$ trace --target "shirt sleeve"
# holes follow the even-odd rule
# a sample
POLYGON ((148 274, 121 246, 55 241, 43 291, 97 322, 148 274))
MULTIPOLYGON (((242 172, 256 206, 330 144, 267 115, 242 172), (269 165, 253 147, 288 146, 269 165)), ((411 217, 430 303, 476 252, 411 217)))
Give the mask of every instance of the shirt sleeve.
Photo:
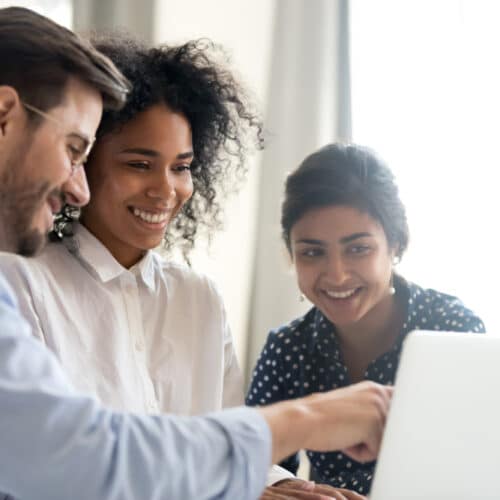
POLYGON ((485 326, 481 318, 468 308, 457 298, 442 293, 439 294, 434 307, 434 316, 435 322, 439 325, 441 329, 457 332, 484 333, 486 332, 485 326))
POLYGON ((267 480, 266 486, 271 486, 276 483, 283 480, 288 479, 296 479, 295 475, 286 469, 278 465, 274 465, 270 468, 267 480))
POLYGON ((36 307, 35 302, 41 302, 41 298, 39 293, 33 285, 34 280, 30 279, 30 275, 22 265, 22 261, 20 257, 16 255, 4 253, 0 255, 0 275, 4 277, 8 282, 11 288, 15 290, 17 306, 20 313, 24 320, 29 323, 31 334, 45 343, 45 338, 40 318, 36 307))
POLYGON ((457 319, 458 331, 470 332, 475 333, 486 333, 485 326, 481 318, 476 315, 471 311, 465 308, 464 307, 463 315, 458 317, 457 319))
MULTIPOLYGON (((271 331, 268 337, 265 345, 257 361, 254 369, 250 386, 246 398, 246 404, 249 406, 258 406, 271 404, 291 398, 287 394, 288 389, 286 380, 289 380, 290 385, 294 383, 290 374, 285 372, 281 358, 281 354, 283 351, 283 343, 286 331, 271 331)), ((299 454, 297 453, 282 461, 279 465, 296 475, 300 463, 299 458, 299 454)))
POLYGON ((117 499, 124 500, 186 498, 211 499, 256 499, 264 487, 271 455, 271 435, 266 422, 258 412, 249 408, 237 408, 201 417, 143 416, 116 413, 102 408, 95 400, 78 395, 67 381, 55 357, 31 335, 28 324, 20 316, 14 299, 4 282, 0 281, 0 422, 0 489, 22 500, 117 499))
POLYGON ((472 314, 466 317, 465 317, 464 321, 461 322, 461 326, 458 326, 456 331, 459 331, 475 333, 486 333, 485 326, 483 322, 479 317, 474 314, 472 314))

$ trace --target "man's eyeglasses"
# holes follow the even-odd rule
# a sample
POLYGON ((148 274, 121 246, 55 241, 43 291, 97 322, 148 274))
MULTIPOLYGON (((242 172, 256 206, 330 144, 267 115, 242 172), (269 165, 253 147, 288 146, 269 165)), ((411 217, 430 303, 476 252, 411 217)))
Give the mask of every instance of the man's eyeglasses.
MULTIPOLYGON (((71 133, 67 135, 71 142, 67 144, 67 149, 71 165, 71 175, 73 175, 77 169, 85 163, 95 141, 95 137, 90 139, 75 133, 71 133)), ((28 110, 58 125, 62 129, 64 130, 64 126, 60 121, 49 114, 25 102, 21 101, 24 107, 28 110)))

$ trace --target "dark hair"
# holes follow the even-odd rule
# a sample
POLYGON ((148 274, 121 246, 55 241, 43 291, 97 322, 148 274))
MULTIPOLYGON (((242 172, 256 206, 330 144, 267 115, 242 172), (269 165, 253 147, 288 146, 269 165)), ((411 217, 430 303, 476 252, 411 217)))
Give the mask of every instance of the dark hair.
POLYGON ((194 194, 173 221, 169 224, 165 239, 167 249, 178 244, 185 257, 193 247, 196 235, 203 229, 209 237, 212 230, 221 227, 222 204, 227 194, 237 188, 246 173, 246 158, 249 151, 261 148, 263 143, 261 122, 245 91, 225 66, 227 58, 222 48, 206 40, 196 40, 177 46, 162 46, 151 48, 123 35, 114 35, 94 39, 95 47, 108 56, 133 84, 133 88, 123 109, 104 113, 97 135, 98 140, 103 136, 117 131, 138 114, 154 105, 163 103, 173 111, 185 115, 191 127, 194 155, 191 172, 194 186, 194 194))
MULTIPOLYGON (((105 108, 118 109, 123 105, 130 85, 108 58, 101 54, 87 42, 71 31, 28 9, 17 7, 0 9, 0 85, 8 85, 14 87, 23 101, 42 110, 47 110, 60 104, 68 78, 73 76, 87 83, 101 93, 105 108)), ((38 115, 32 115, 33 120, 38 115)))
POLYGON ((382 225, 390 248, 396 249, 398 258, 402 256, 408 245, 409 233, 405 209, 399 197, 398 189, 393 174, 381 159, 370 149, 357 145, 330 144, 309 155, 287 179, 281 219, 282 235, 289 251, 291 252, 290 232, 294 224, 308 211, 330 205, 341 205, 353 207, 367 213, 382 225))

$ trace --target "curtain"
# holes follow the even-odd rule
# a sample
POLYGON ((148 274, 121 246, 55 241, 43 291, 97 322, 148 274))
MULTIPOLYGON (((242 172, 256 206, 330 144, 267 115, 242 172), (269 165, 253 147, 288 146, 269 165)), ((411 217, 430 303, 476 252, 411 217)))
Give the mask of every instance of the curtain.
POLYGON ((73 0, 73 27, 77 32, 104 31, 112 29, 125 29, 141 39, 151 43, 153 38, 154 16, 155 0, 149 0, 73 0))

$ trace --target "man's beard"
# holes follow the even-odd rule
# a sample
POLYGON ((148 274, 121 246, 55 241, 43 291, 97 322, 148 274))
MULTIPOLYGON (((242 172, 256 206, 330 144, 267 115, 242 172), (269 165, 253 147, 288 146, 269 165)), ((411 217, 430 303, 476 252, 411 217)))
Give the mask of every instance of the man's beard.
POLYGON ((3 172, 0 176, 0 250, 15 253, 26 256, 32 256, 42 249, 47 239, 46 235, 33 227, 33 223, 41 204, 45 201, 49 188, 49 183, 45 181, 30 182, 23 172, 26 152, 17 155, 13 158, 7 160, 6 164, 2 166, 3 172))

